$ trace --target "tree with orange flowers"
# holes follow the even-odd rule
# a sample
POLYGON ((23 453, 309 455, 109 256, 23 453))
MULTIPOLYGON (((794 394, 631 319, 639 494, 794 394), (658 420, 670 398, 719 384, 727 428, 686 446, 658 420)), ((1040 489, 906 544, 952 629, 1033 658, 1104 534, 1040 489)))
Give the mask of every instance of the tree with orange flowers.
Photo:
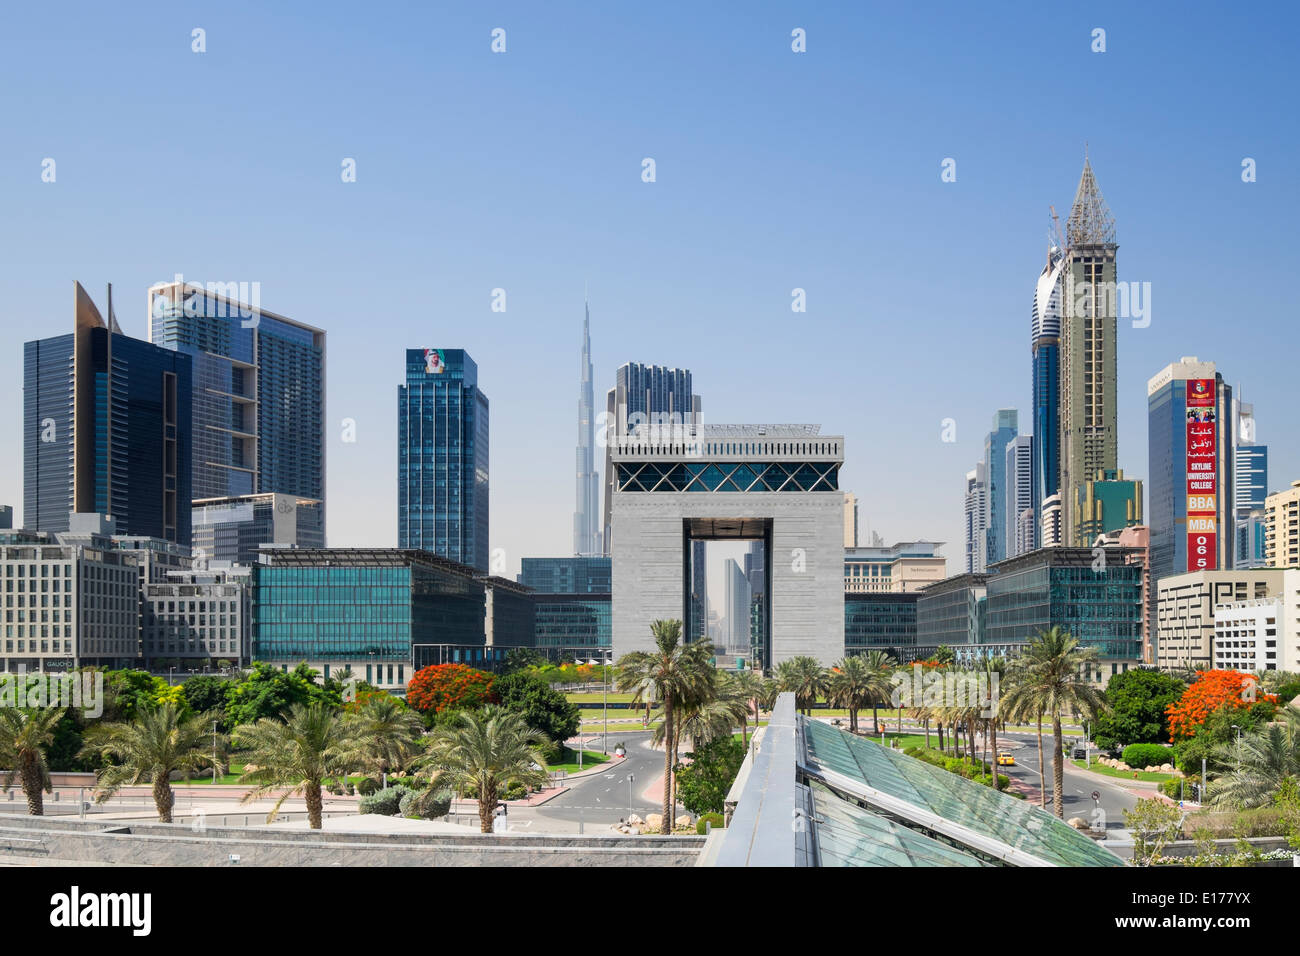
POLYGON ((1170 704, 1166 711, 1169 723, 1171 743, 1193 737, 1205 724, 1210 717, 1222 708, 1232 711, 1249 712, 1259 704, 1276 705, 1278 696, 1263 692, 1254 676, 1233 670, 1206 670, 1197 672, 1197 678, 1175 703, 1170 704))
POLYGON ((417 711, 430 715, 465 709, 475 709, 489 703, 497 703, 492 691, 494 675, 462 664, 451 663, 428 666, 420 669, 412 677, 407 689, 407 703, 417 711))

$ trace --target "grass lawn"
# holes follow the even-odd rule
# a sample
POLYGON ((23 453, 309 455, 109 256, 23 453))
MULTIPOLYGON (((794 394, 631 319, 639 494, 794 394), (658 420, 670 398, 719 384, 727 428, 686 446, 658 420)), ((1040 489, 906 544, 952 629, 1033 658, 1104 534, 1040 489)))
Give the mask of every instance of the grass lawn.
POLYGON ((569 773, 576 773, 580 770, 586 770, 610 760, 610 756, 597 751, 583 750, 583 763, 579 768, 577 752, 566 747, 563 752, 563 762, 547 765, 547 771, 565 771, 569 773))
POLYGON ((631 703, 633 699, 632 693, 619 693, 611 691, 607 697, 601 692, 570 692, 566 694, 568 700, 581 706, 593 706, 600 707, 606 699, 611 703, 631 703))
POLYGON ((1140 771, 1120 771, 1098 763, 1094 759, 1090 766, 1085 766, 1084 760, 1072 760, 1073 765, 1081 769, 1086 769, 1099 774, 1123 780, 1135 780, 1150 782, 1161 782, 1174 778, 1174 774, 1140 771))

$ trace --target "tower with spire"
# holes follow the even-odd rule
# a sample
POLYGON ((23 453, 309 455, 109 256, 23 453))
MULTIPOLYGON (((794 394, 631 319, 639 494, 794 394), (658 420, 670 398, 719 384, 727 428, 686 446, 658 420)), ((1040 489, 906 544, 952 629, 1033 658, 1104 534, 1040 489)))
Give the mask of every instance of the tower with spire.
POLYGON ((599 482, 594 459, 594 407, 593 370, 590 347, 590 318, 588 297, 584 294, 584 316, 578 409, 578 437, 576 453, 576 496, 573 526, 574 540, 573 549, 575 556, 598 556, 604 552, 598 517, 599 511, 599 482))
POLYGON ((1084 166, 1066 228, 1066 245, 1061 294, 1061 340, 1059 364, 1059 450, 1060 490, 1064 507, 1063 543, 1069 545, 1086 544, 1077 539, 1080 524, 1076 509, 1076 489, 1105 470, 1117 470, 1117 291, 1115 226, 1086 154, 1084 166))

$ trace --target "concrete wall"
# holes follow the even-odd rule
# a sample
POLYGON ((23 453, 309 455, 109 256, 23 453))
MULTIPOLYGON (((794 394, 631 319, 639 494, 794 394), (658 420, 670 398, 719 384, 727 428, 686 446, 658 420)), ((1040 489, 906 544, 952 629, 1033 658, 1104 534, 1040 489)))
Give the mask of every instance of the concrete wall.
POLYGON ((634 650, 651 650, 650 622, 657 619, 682 619, 684 584, 683 518, 772 518, 772 664, 808 654, 829 665, 844 655, 843 550, 843 495, 840 491, 800 493, 639 493, 619 492, 614 495, 612 557, 612 638, 615 658, 634 650))
POLYGON ((198 832, 182 824, 125 824, 17 816, 0 819, 0 862, 7 857, 43 857, 52 860, 132 865, 196 866, 692 866, 704 842, 704 837, 503 835, 459 834, 381 834, 210 827, 198 832), (230 860, 232 854, 240 857, 237 865, 230 860))

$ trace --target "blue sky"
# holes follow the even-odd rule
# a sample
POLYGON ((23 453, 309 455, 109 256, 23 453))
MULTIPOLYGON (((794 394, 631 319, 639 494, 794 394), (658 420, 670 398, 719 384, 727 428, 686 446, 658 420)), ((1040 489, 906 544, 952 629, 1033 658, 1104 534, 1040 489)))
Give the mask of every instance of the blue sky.
POLYGON ((847 440, 841 486, 860 495, 864 522, 888 540, 938 538, 958 568, 963 484, 997 407, 1029 408, 1029 301, 1044 255, 1049 203, 1066 216, 1087 144, 1099 183, 1117 222, 1120 279, 1152 283, 1151 327, 1120 329, 1120 467, 1146 478, 1146 379, 1184 354, 1212 360, 1256 407, 1260 440, 1271 445, 1273 489, 1300 477, 1294 410, 1296 303, 1282 280, 1296 272, 1281 231, 1297 222, 1294 9, 1180 4, 1007 5, 583 4, 313 4, 296 14, 245 4, 25 5, 7 12, 0 40, 0 273, 6 346, 0 352, 0 501, 21 506, 21 341, 70 331, 73 278, 101 301, 108 281, 125 331, 145 337, 145 288, 178 272, 195 281, 260 281, 263 306, 328 330, 328 536, 332 545, 396 545, 396 397, 405 347, 466 347, 492 404, 492 539, 514 571, 520 556, 569 553, 583 286, 590 286, 598 402, 619 364, 632 360, 691 367, 709 421, 817 422, 847 440), (941 419, 957 420, 957 443, 940 441, 941 419), (1241 182, 1242 158, 1257 160, 1258 182, 1241 182), (207 53, 191 53, 192 28, 206 29, 207 53), (506 29, 507 53, 489 51, 494 27, 506 29), (357 160, 357 183, 340 182, 344 157, 357 160), (807 53, 790 51, 793 28, 807 30, 807 53), (790 312, 794 287, 806 289, 807 313, 790 312), (943 158, 956 159, 957 182, 940 182, 943 158), (642 158, 656 159, 657 182, 641 182, 642 158), (507 312, 490 311, 492 289, 506 289, 507 312), (43 158, 56 160, 57 182, 41 182, 43 158), (356 443, 341 442, 342 419, 356 420, 356 443), (1106 53, 1090 51, 1095 27, 1106 29, 1106 53))

